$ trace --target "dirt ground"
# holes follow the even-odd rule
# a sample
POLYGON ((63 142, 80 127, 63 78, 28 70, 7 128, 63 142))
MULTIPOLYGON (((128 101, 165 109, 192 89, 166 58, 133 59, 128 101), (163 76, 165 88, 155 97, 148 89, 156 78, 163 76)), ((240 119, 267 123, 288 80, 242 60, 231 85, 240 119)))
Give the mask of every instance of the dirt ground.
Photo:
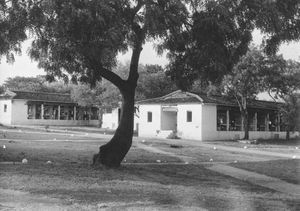
MULTIPOLYGON (((111 136, 81 130, 73 131, 71 129, 59 131, 51 131, 14 128, 0 128, 0 210, 300 210, 300 196, 280 192, 263 185, 255 185, 246 180, 237 179, 208 169, 215 163, 220 163, 274 177, 290 183, 296 186, 299 185, 299 159, 285 159, 268 156, 225 151, 212 148, 218 144, 214 143, 211 148, 204 147, 200 145, 191 145, 188 140, 163 140, 135 138, 131 149, 119 169, 94 168, 90 165, 93 154, 97 153, 100 145, 108 141, 111 136), (25 158, 29 161, 26 165, 20 162, 25 158)), ((300 153, 296 150, 297 144, 277 146, 273 145, 266 145, 266 147, 284 153, 300 153)), ((262 146, 259 150, 265 150, 262 146)))

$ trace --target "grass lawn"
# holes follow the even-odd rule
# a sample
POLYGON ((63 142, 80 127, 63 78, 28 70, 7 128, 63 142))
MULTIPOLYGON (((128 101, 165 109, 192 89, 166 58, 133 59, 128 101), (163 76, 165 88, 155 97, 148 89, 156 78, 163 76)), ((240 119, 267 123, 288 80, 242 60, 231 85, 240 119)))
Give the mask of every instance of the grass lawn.
POLYGON ((237 163, 231 164, 232 166, 243 169, 256 172, 262 174, 268 175, 269 176, 278 178, 294 184, 300 184, 300 162, 299 158, 294 160, 276 160, 260 162, 253 162, 237 163))
MULTIPOLYGON (((152 153, 139 148, 134 145, 126 157, 126 160, 119 169, 94 168, 90 165, 93 154, 97 153, 100 145, 108 141, 107 139, 72 136, 66 142, 64 134, 55 134, 50 132, 49 134, 25 133, 21 136, 18 131, 7 134, 5 139, 0 137, 0 146, 6 145, 6 149, 0 148, 0 209, 49 210, 95 210, 99 209, 118 210, 257 210, 299 210, 300 206, 299 198, 287 195, 226 176, 206 169, 207 165, 195 164, 185 165, 179 158, 162 154, 152 153), (2 161, 20 161, 25 156, 29 164, 1 164, 2 161), (45 164, 49 159, 53 164, 45 164), (161 160, 161 163, 156 163, 156 160, 161 160), (6 191, 1 196, 1 190, 6 191)), ((174 153, 194 157, 200 160, 204 159, 202 155, 212 153, 221 160, 232 160, 234 155, 223 154, 217 150, 207 152, 207 149, 195 148, 172 148, 168 145, 156 145, 162 150, 170 149, 174 153)))

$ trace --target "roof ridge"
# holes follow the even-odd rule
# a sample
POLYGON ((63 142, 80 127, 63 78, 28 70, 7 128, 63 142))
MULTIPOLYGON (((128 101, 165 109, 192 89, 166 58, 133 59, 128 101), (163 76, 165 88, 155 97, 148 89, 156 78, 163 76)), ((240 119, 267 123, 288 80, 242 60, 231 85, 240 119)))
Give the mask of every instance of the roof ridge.
POLYGON ((30 93, 39 94, 43 94, 58 95, 72 95, 67 93, 53 92, 43 92, 29 91, 15 90, 9 90, 12 92, 17 92, 30 93))

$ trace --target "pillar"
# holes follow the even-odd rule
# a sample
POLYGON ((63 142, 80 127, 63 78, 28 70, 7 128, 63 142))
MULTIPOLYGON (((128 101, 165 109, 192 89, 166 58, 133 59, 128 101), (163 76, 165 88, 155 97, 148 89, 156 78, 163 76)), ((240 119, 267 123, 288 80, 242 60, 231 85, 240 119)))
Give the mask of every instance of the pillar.
POLYGON ((269 131, 269 113, 267 113, 266 118, 266 127, 265 131, 269 131))
POLYGON ((44 104, 41 104, 41 119, 44 119, 44 104))
POLYGON ((230 118, 229 120, 230 117, 229 114, 229 110, 227 110, 226 113, 226 130, 229 131, 230 122, 230 118))
POLYGON ((61 111, 60 113, 61 108, 59 104, 58 106, 58 120, 60 120, 60 115, 61 111))
POLYGON ((257 131, 257 112, 255 112, 254 117, 254 131, 257 131))
POLYGON ((75 121, 76 119, 76 106, 74 106, 74 112, 73 117, 75 121))

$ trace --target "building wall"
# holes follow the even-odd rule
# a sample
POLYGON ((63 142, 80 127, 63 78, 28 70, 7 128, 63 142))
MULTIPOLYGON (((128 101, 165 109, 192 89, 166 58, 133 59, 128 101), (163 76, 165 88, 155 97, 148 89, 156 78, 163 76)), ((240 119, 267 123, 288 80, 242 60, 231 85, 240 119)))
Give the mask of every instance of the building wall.
POLYGON ((92 126, 96 126, 100 123, 99 122, 98 120, 63 120, 43 119, 27 119, 27 110, 28 108, 25 100, 13 100, 12 106, 11 119, 11 124, 14 125, 58 125, 79 126, 85 126, 89 125, 92 126))
POLYGON ((202 129, 201 131, 202 123, 201 121, 202 117, 202 105, 200 104, 183 104, 176 106, 178 107, 177 122, 177 133, 178 137, 185 139, 192 139, 201 140, 202 129), (191 111, 192 113, 192 120, 191 122, 187 122, 187 111, 191 111))
MULTIPOLYGON (((119 123, 118 110, 120 108, 114 108, 111 113, 104 113, 102 116, 102 128, 110 129, 114 130, 117 129, 119 123)), ((138 129, 139 119, 135 114, 134 119, 134 130, 136 130, 138 129)))
POLYGON ((102 122, 103 120, 102 127, 103 128, 112 129, 116 129, 118 126, 118 108, 116 108, 112 110, 112 113, 104 113, 102 117, 102 122))
POLYGON ((139 136, 146 137, 156 137, 161 129, 161 105, 140 105, 139 108, 140 113, 139 116, 139 123, 138 132, 139 136), (147 122, 148 114, 148 112, 152 112, 152 122, 147 122))
POLYGON ((0 123, 6 125, 10 125, 11 123, 12 106, 11 100, 0 100, 0 123), (7 109, 5 113, 4 111, 4 105, 7 105, 7 109))

